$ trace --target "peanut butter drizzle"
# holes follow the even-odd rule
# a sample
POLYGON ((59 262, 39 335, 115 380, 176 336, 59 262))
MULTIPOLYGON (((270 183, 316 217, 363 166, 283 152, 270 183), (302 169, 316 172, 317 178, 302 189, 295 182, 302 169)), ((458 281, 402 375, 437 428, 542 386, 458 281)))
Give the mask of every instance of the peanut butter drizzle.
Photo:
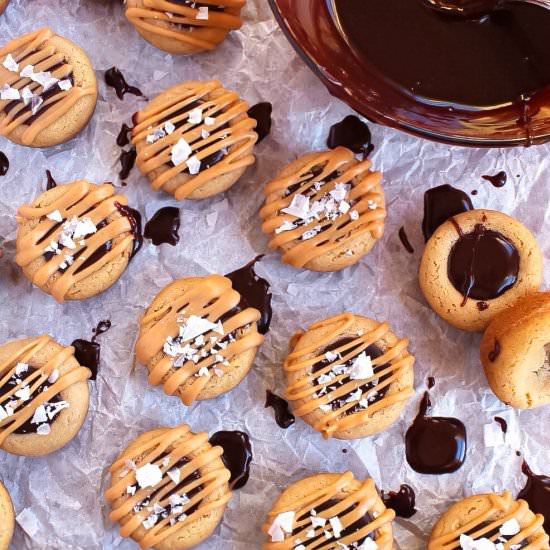
MULTIPOLYGON (((371 378, 359 380, 350 379, 343 385, 317 398, 312 395, 318 391, 348 377, 346 373, 338 375, 329 382, 314 384, 319 377, 330 372, 334 364, 343 364, 355 357, 389 333, 389 326, 387 322, 379 323, 376 329, 355 337, 353 341, 342 345, 332 351, 342 355, 316 372, 312 372, 313 365, 325 359, 324 350, 340 336, 348 336, 347 332, 354 323, 354 314, 344 313, 311 325, 310 330, 325 327, 333 328, 325 338, 315 344, 290 353, 285 361, 284 368, 289 373, 301 372, 304 376, 287 387, 286 396, 290 401, 307 400, 303 403, 293 405, 293 413, 298 416, 303 416, 316 410, 321 405, 329 405, 338 398, 354 391, 367 383, 379 380, 370 391, 379 391, 397 381, 414 364, 414 357, 408 354, 398 359, 399 355, 407 350, 408 339, 401 339, 395 345, 384 350, 381 356, 372 360, 373 367, 388 364, 387 368, 377 371, 371 378), (381 382, 384 376, 388 376, 381 382)), ((379 400, 369 405, 365 410, 346 415, 346 411, 357 405, 356 401, 345 403, 339 408, 325 412, 312 426, 326 438, 330 438, 337 432, 351 429, 362 424, 373 414, 399 402, 407 400, 413 393, 412 387, 391 394, 387 393, 379 400)))
POLYGON ((40 267, 33 275, 32 282, 42 288, 51 280, 50 294, 62 304, 67 294, 73 286, 118 257, 131 246, 134 238, 131 232, 132 228, 128 218, 122 215, 114 220, 107 219, 118 212, 117 204, 126 206, 127 200, 125 196, 115 194, 114 187, 110 184, 94 185, 82 179, 62 186, 56 186, 56 190, 63 189, 64 194, 46 206, 39 206, 40 197, 31 205, 23 205, 17 209, 17 220, 20 224, 32 219, 33 227, 27 234, 19 239, 15 260, 19 266, 25 267, 43 256, 45 249, 52 240, 57 241, 61 233, 63 222, 72 218, 90 218, 96 226, 104 220, 108 223, 96 232, 76 240, 74 249, 65 248, 60 255, 55 254, 40 267), (112 248, 91 265, 76 273, 85 260, 106 243, 118 237, 122 238, 116 244, 112 242, 112 248), (74 257, 79 251, 83 252, 64 272, 59 271, 60 266, 65 260, 65 253, 74 257), (58 222, 45 217, 58 209, 64 221, 58 222))
MULTIPOLYGON (((32 145, 39 134, 49 126, 63 116, 83 97, 96 94, 96 90, 92 87, 85 88, 79 87, 75 81, 71 89, 64 91, 60 89, 54 94, 47 98, 34 116, 30 104, 25 106, 23 100, 0 100, 0 135, 8 136, 21 126, 25 128, 21 136, 21 143, 25 145, 32 145), (17 101, 17 105, 8 112, 4 112, 6 106, 17 101)), ((73 67, 65 61, 64 55, 56 51, 56 47, 48 40, 56 35, 48 28, 43 28, 21 36, 13 40, 0 49, 0 62, 10 53, 20 66, 19 70, 23 69, 23 65, 32 65, 35 72, 48 71, 55 77, 61 80, 70 77, 73 73, 73 67)), ((0 64, 0 88, 6 84, 21 91, 27 85, 34 94, 41 94, 45 91, 41 86, 30 79, 8 70, 0 64)))
POLYGON ((386 213, 384 196, 379 187, 382 176, 380 172, 370 172, 371 162, 367 160, 348 165, 355 158, 353 152, 343 147, 338 147, 333 150, 321 152, 298 171, 290 175, 273 180, 265 186, 266 203, 259 212, 264 222, 261 229, 267 234, 272 235, 269 248, 283 248, 283 261, 297 267, 303 267, 311 260, 342 247, 368 232, 375 240, 383 235, 386 213), (351 204, 349 212, 340 216, 336 220, 318 219, 314 218, 308 223, 288 231, 274 232, 285 222, 295 222, 296 218, 281 211, 290 205, 295 194, 308 192, 311 202, 319 200, 333 190, 337 183, 352 184, 345 200, 351 204), (320 225, 323 229, 315 236, 307 240, 301 240, 304 233, 320 225), (322 181, 337 170, 343 172, 321 185, 315 193, 313 183, 322 181), (317 166, 324 168, 321 173, 315 176, 310 171, 317 166), (358 211, 359 217, 355 221, 351 217, 351 211, 358 211), (289 188, 298 186, 293 192, 288 193, 289 188), (359 182, 354 182, 354 178, 359 178, 359 182))
POLYGON ((132 443, 121 455, 111 467, 112 482, 105 494, 106 500, 112 504, 112 511, 109 516, 111 520, 120 523, 120 536, 133 538, 144 549, 154 547, 181 529, 205 515, 225 506, 231 496, 228 484, 230 473, 223 465, 220 458, 223 453, 223 448, 209 446, 207 433, 193 433, 188 426, 183 424, 174 428, 154 430, 160 434, 148 441, 132 443), (192 496, 183 507, 184 514, 193 507, 198 506, 184 521, 179 521, 170 526, 170 517, 162 518, 151 528, 146 531, 141 524, 152 513, 147 509, 157 504, 164 508, 168 507, 169 497, 174 494, 185 494, 202 485, 201 490, 192 496), (133 461, 138 469, 147 464, 155 464, 161 469, 163 476, 161 481, 153 487, 140 488, 136 481, 136 470, 130 469, 124 474, 128 460, 133 461), (167 474, 184 456, 190 460, 179 468, 181 482, 196 471, 199 475, 198 479, 193 479, 180 489, 167 474), (134 512, 134 506, 148 498, 150 499, 149 505, 138 512, 134 512), (127 487, 132 485, 137 487, 135 494, 131 495, 126 492, 127 487), (225 487, 224 494, 216 499, 212 493, 225 487), (216 461, 219 462, 219 466, 203 469, 216 461))
POLYGON ((324 503, 331 500, 338 500, 338 504, 316 514, 320 517, 327 519, 338 516, 345 530, 374 509, 376 501, 379 500, 373 479, 366 479, 358 490, 350 491, 350 484, 355 481, 352 473, 348 471, 342 474, 336 482, 324 488, 303 496, 296 504, 292 510, 279 506, 273 509, 268 515, 268 522, 264 525, 262 530, 267 533, 273 521, 279 514, 291 511, 296 512, 293 527, 294 533, 287 536, 284 541, 263 543, 262 550, 291 550, 299 544, 303 544, 307 550, 331 550, 336 548, 335 542, 348 545, 361 540, 370 534, 377 544, 378 550, 391 550, 393 541, 391 536, 384 532, 374 536, 374 532, 394 520, 395 514, 394 510, 387 509, 359 530, 344 537, 318 540, 317 537, 322 536, 326 527, 315 527, 315 538, 305 536, 306 532, 313 528, 310 519, 311 510, 316 510, 324 503), (346 496, 340 500, 338 494, 346 490, 346 496), (355 507, 344 515, 343 513, 351 507, 355 507))
MULTIPOLYGON (((187 318, 194 316, 201 317, 215 323, 238 306, 241 299, 240 294, 232 288, 232 283, 228 278, 218 275, 210 275, 199 279, 195 284, 191 284, 175 299, 161 309, 149 308, 140 321, 140 331, 136 347, 136 354, 139 362, 147 366, 149 373, 149 382, 154 385, 163 384, 164 391, 169 395, 178 394, 185 405, 189 405, 194 402, 213 376, 210 368, 207 375, 195 376, 202 367, 211 367, 215 364, 225 374, 233 368, 216 362, 215 355, 222 355, 225 361, 229 361, 248 350, 257 348, 265 338, 255 330, 246 330, 250 325, 254 325, 261 317, 260 311, 249 307, 224 319, 222 324, 224 336, 219 335, 220 340, 230 334, 236 339, 214 355, 209 354, 213 345, 210 339, 214 332, 204 333, 204 344, 197 349, 199 354, 203 349, 208 355, 199 359, 197 363, 189 359, 179 367, 173 366, 176 358, 164 353, 163 347, 168 337, 177 338, 180 326, 178 319, 183 315, 187 318)), ((171 285, 187 285, 187 279, 176 281, 171 285)))
POLYGON ((48 389, 37 394, 37 389, 46 382, 55 369, 60 369, 74 354, 73 346, 65 347, 48 360, 46 364, 39 369, 32 365, 33 357, 52 341, 48 335, 42 335, 25 344, 7 359, 0 363, 0 387, 4 387, 14 374, 18 363, 25 363, 36 370, 22 382, 0 397, 0 406, 9 401, 25 384, 30 386, 31 399, 27 401, 19 400, 14 414, 0 421, 0 447, 10 435, 33 416, 37 408, 42 405, 74 384, 87 380, 91 373, 87 368, 80 366, 64 370, 56 381, 50 385, 48 389))
MULTIPOLYGON (((543 530, 544 517, 540 514, 534 514, 532 520, 527 519, 530 514, 528 504, 523 500, 514 501, 509 492, 505 491, 502 495, 492 494, 486 495, 490 502, 490 507, 474 519, 456 529, 440 536, 431 538, 428 545, 428 550, 451 550, 460 549, 459 536, 466 533, 475 540, 484 537, 488 538, 487 534, 503 525, 507 521, 515 518, 520 525, 528 523, 522 527, 520 532, 503 543, 505 550, 509 550, 512 545, 517 544, 530 538, 529 543, 522 548, 526 550, 546 550, 550 548, 548 535, 543 530), (494 519, 496 514, 502 514, 500 518, 494 519), (486 521, 488 525, 483 525, 486 521)), ((489 539, 498 542, 499 533, 498 532, 489 539)))
POLYGON ((197 189, 212 180, 253 164, 255 159, 247 150, 256 143, 258 137, 255 131, 256 121, 247 116, 248 104, 239 98, 239 94, 223 89, 219 81, 210 81, 200 82, 194 81, 183 83, 173 87, 156 97, 146 108, 135 115, 135 126, 132 131, 134 146, 142 141, 143 149, 138 149, 136 163, 143 175, 148 175, 153 171, 162 171, 155 174, 151 184, 154 190, 162 189, 167 182, 178 175, 185 177, 174 193, 176 199, 181 200, 187 197, 197 189), (187 142, 200 161, 226 148, 227 152, 218 162, 194 175, 188 174, 186 161, 174 167, 171 162, 171 148, 182 138, 187 142), (146 136, 163 127, 167 120, 178 126, 173 133, 165 136, 150 144, 146 143, 146 136), (188 122, 189 113, 197 101, 204 101, 199 106, 202 110, 202 121, 198 124, 188 122), (204 120, 208 117, 215 118, 214 124, 206 125, 204 120), (209 133, 208 137, 202 137, 203 130, 209 133))
POLYGON ((144 7, 127 7, 125 15, 136 28, 203 49, 214 49, 220 41, 207 34, 199 32, 203 29, 216 29, 228 31, 240 28, 242 24, 240 12, 246 0, 216 0, 212 2, 201 0, 200 5, 224 6, 224 11, 209 10, 207 19, 197 19, 199 12, 198 7, 185 6, 164 0, 143 0, 144 7), (191 27, 178 29, 170 28, 174 24, 191 27), (169 26, 158 25, 162 22, 169 26))

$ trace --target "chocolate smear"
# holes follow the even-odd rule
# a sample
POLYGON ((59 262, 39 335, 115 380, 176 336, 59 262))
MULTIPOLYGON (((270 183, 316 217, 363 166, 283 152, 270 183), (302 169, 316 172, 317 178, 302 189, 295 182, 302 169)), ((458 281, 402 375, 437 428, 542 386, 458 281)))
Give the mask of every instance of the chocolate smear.
POLYGON ((275 413, 275 419, 279 427, 286 429, 295 423, 295 417, 291 411, 287 401, 269 390, 266 390, 266 395, 265 408, 272 407, 275 413))
POLYGON ((355 115, 348 115, 341 121, 335 124, 331 127, 327 141, 327 146, 331 149, 341 146, 346 147, 357 154, 362 154, 365 158, 371 153, 374 148, 372 141, 372 136, 368 125, 362 121, 355 115))
POLYGON ((214 446, 221 446, 223 449, 222 459, 226 467, 231 473, 229 484, 231 489, 240 489, 247 483, 250 471, 250 467, 253 457, 249 435, 240 431, 218 431, 211 436, 209 442, 214 446))
POLYGON ((51 172, 50 170, 46 170, 46 175, 47 179, 46 186, 46 190, 54 189, 57 185, 57 183, 53 177, 51 172))
POLYGON ((4 176, 7 174, 10 165, 8 157, 4 153, 0 151, 0 176, 4 176))
POLYGON ((501 417, 497 416, 495 416, 494 419, 500 426, 503 433, 506 434, 508 430, 508 425, 505 419, 501 417))
POLYGON ((404 227, 399 228, 399 237, 406 251, 412 254, 414 253, 414 249, 409 240, 404 227))
POLYGON ((397 516, 404 518, 410 518, 416 513, 415 504, 415 498, 416 496, 414 490, 408 484, 402 484, 398 492, 391 491, 386 493, 382 490, 382 499, 386 507, 394 510, 397 516))
POLYGON ((145 225, 144 232, 144 237, 151 240, 155 246, 166 243, 174 246, 179 242, 180 216, 180 208, 168 206, 158 210, 145 225))
POLYGON ((115 202, 116 207, 120 213, 128 218, 131 226, 131 231, 134 237, 132 254, 130 260, 134 257, 141 248, 143 244, 143 237, 141 229, 141 220, 142 218, 140 212, 126 205, 115 202))
POLYGON ((124 150, 120 152, 119 160, 121 165, 121 169, 119 172, 119 178, 122 180, 126 179, 134 166, 137 156, 137 152, 135 146, 126 151, 124 150))
POLYGON ((74 340, 71 345, 75 348, 74 355, 80 365, 89 368, 92 374, 89 380, 96 380, 100 364, 100 344, 96 341, 99 336, 107 331, 111 328, 111 320, 101 320, 98 324, 92 331, 93 335, 90 341, 79 339, 74 340))
POLYGON ((528 478, 525 486, 518 495, 518 498, 526 501, 533 512, 542 514, 545 519, 543 527, 548 534, 550 531, 550 477, 545 475, 538 475, 533 473, 528 464, 524 461, 522 465, 522 471, 528 478))
POLYGON ((500 188, 504 186, 506 184, 507 180, 507 176, 506 172, 502 171, 501 171, 494 175, 483 175, 482 178, 487 181, 488 181, 495 187, 500 188))
POLYGON ((259 143, 270 134, 272 123, 272 104, 269 102, 260 102, 253 106, 248 111, 248 116, 256 120, 257 124, 255 130, 258 135, 258 143, 259 143))
POLYGON ((127 125, 124 122, 121 127, 121 129, 118 135, 117 134, 116 142, 119 147, 123 147, 127 145, 129 145, 130 141, 129 134, 131 132, 132 128, 127 125))
POLYGON ((104 77, 107 85, 114 88, 119 99, 123 100, 126 93, 138 96, 145 97, 139 88, 129 85, 126 81, 121 71, 117 67, 112 67, 106 71, 104 77))

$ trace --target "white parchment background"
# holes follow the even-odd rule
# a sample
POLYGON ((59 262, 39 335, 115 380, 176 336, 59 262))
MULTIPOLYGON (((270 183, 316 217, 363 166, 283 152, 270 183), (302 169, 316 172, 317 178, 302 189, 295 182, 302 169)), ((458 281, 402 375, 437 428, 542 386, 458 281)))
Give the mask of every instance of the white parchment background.
MULTIPOLYGON (((243 29, 233 33, 218 50, 191 58, 173 57, 148 46, 125 20, 119 3, 99 0, 14 0, 0 20, 0 43, 46 24, 81 45, 90 55, 100 83, 99 103, 93 120, 80 136, 66 145, 42 151, 18 147, 2 139, 0 145, 12 164, 7 176, 0 179, 0 234, 6 241, 6 253, 0 261, 0 341, 47 332, 66 345, 78 337, 89 338, 98 320, 111 319, 114 328, 101 337, 102 363, 97 382, 91 384, 91 406, 87 421, 76 439, 63 450, 43 459, 20 458, 0 452, 0 475, 12 495, 19 520, 11 550, 129 549, 138 547, 131 540, 122 540, 109 520, 102 494, 108 480, 106 470, 116 455, 142 430, 186 421, 196 430, 240 429, 251 433, 255 457, 249 484, 233 496, 221 526, 201 550, 247 550, 261 547, 260 526, 276 495, 293 480, 319 471, 351 469, 357 476, 373 476, 380 488, 396 490, 405 481, 416 489, 418 513, 410 520, 397 520, 396 538, 401 550, 421 550, 434 520, 452 501, 476 491, 509 488, 515 495, 525 482, 515 450, 520 448, 534 469, 549 474, 550 408, 521 412, 506 410, 490 393, 478 360, 479 337, 453 330, 432 313, 419 292, 416 273, 423 242, 420 228, 424 190, 448 182, 467 191, 478 190, 474 205, 494 208, 519 217, 538 237, 547 261, 550 253, 550 185, 550 145, 511 150, 470 150, 439 145, 374 125, 374 167, 383 171, 388 213, 385 238, 357 265, 337 274, 314 274, 284 266, 272 252, 257 268, 272 284, 274 316, 271 330, 248 377, 231 394, 187 408, 147 383, 143 367, 130 372, 138 317, 159 289, 176 277, 234 270, 267 249, 257 213, 262 201, 262 186, 287 162, 308 151, 323 148, 329 127, 351 111, 331 97, 292 50, 273 18, 265 0, 248 0, 243 29), (257 147, 257 163, 230 191, 209 201, 181 203, 181 240, 177 247, 145 245, 118 283, 107 292, 84 303, 59 304, 26 282, 12 262, 16 206, 30 201, 45 188, 45 169, 51 169, 58 183, 84 177, 94 182, 116 181, 118 149, 113 141, 121 125, 144 101, 129 95, 122 102, 104 85, 103 72, 114 64, 149 97, 182 80, 218 78, 228 87, 236 89, 251 103, 270 101, 275 105, 273 134, 257 147), (390 322, 395 334, 408 336, 417 359, 415 377, 417 392, 396 424, 383 434, 353 443, 324 440, 300 420, 285 432, 276 426, 271 409, 263 408, 266 387, 283 393, 282 363, 290 335, 298 328, 346 309, 390 322), (432 394, 437 414, 456 416, 467 424, 469 448, 465 466, 452 475, 424 476, 413 473, 404 460, 404 433, 414 418, 428 374, 438 379, 432 394), (488 449, 483 442, 483 428, 496 413, 509 419, 512 445, 488 449), (510 183, 496 190, 480 176, 506 170, 510 183), (412 257, 404 250, 396 233, 404 224, 416 251, 412 257)), ((177 203, 169 197, 153 191, 135 169, 124 190, 133 205, 149 218, 160 206, 177 203)))

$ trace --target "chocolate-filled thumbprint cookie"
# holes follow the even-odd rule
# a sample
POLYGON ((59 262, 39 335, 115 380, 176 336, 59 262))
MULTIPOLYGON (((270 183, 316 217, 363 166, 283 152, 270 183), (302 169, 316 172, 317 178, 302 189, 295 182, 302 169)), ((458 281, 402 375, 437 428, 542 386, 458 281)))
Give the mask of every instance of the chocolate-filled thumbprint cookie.
POLYGON ((170 193, 178 200, 207 198, 227 190, 241 177, 248 166, 254 163, 253 149, 258 137, 254 129, 258 123, 247 114, 248 104, 235 92, 227 90, 217 81, 187 81, 168 89, 155 98, 141 111, 134 115, 134 127, 132 131, 132 142, 137 148, 136 164, 143 175, 149 178, 152 188, 170 193))
POLYGON ((383 235, 386 212, 380 172, 372 172, 370 160, 358 161, 351 150, 341 147, 332 150, 307 154, 290 163, 265 187, 266 201, 259 214, 263 220, 262 231, 270 236, 269 246, 280 251, 283 261, 295 267, 324 272, 339 270, 356 263, 371 250, 377 240, 383 235))
POLYGON ((80 429, 87 415, 89 399, 88 379, 91 373, 87 368, 81 366, 74 357, 74 350, 73 346, 63 347, 47 335, 11 341, 0 345, 0 449, 13 454, 29 456, 39 456, 51 453, 61 448, 74 438, 80 429))
MULTIPOLYGON (((9 0, 0 0, 0 14, 2 14, 5 10, 9 2, 9 0)), ((3 548, 0 543, 0 549, 3 548)))
POLYGON ((378 494, 373 479, 362 481, 355 479, 351 472, 339 473, 321 473, 305 478, 290 485, 277 499, 262 529, 269 541, 263 544, 262 550, 356 549, 365 550, 391 550, 393 546, 392 522, 396 512, 386 508, 378 494))
POLYGON ((511 550, 526 548, 534 550, 550 550, 549 539, 543 528, 544 517, 540 514, 534 514, 524 500, 514 501, 508 491, 501 494, 490 493, 471 496, 453 504, 440 518, 434 526, 427 546, 428 550, 442 550, 453 549, 474 550, 478 549, 511 550))
POLYGON ((0 550, 8 550, 13 534, 15 521, 15 516, 12 502, 8 492, 0 480, 0 550))
POLYGON ((109 519, 119 523, 121 536, 130 537, 138 543, 142 549, 171 550, 181 550, 195 547, 210 536, 221 520, 227 503, 231 496, 228 482, 231 474, 222 461, 223 447, 210 445, 207 433, 194 434, 186 424, 171 428, 161 428, 142 433, 121 454, 110 468, 111 484, 105 495, 112 508, 109 519))
POLYGON ((497 211, 478 209, 455 215, 441 225, 428 240, 419 268, 419 280, 421 289, 430 306, 440 317, 457 328, 468 331, 483 331, 495 315, 523 296, 538 290, 542 281, 542 254, 532 233, 516 219, 497 211))
POLYGON ((359 315, 344 313, 311 325, 304 333, 297 333, 290 341, 291 350, 284 364, 287 380, 286 398, 291 402, 294 413, 302 418, 326 438, 351 439, 366 437, 382 431, 397 419, 407 401, 413 394, 413 370, 414 358, 407 350, 408 340, 396 337, 386 322, 381 323, 359 315))
POLYGON ((233 289, 231 279, 218 275, 178 279, 160 291, 142 317, 136 348, 136 359, 149 370, 149 383, 162 386, 167 395, 177 395, 186 406, 197 400, 210 399, 229 391, 241 381, 251 368, 258 348, 264 339, 256 326, 262 315, 257 309, 250 307, 239 293, 233 289))
POLYGON ((83 50, 70 41, 56 34, 48 28, 43 28, 18 37, 0 48, 0 134, 19 144, 32 147, 47 147, 56 145, 72 139, 86 126, 94 111, 97 99, 97 82, 91 62, 83 50))
POLYGON ((550 292, 540 292, 520 298, 517 302, 494 317, 484 334, 480 349, 481 360, 491 389, 502 402, 517 408, 533 408, 550 403, 550 292))
POLYGON ((57 186, 39 195, 32 204, 19 207, 17 211, 18 230, 16 244, 16 263, 21 266, 26 277, 35 285, 61 303, 67 300, 81 300, 89 298, 107 289, 118 280, 141 241, 139 214, 128 207, 126 197, 115 193, 114 186, 108 183, 99 185, 82 180, 78 180, 71 183, 57 186))
POLYGON ((164 51, 175 54, 192 54, 216 48, 226 37, 229 32, 240 28, 242 24, 240 13, 247 0, 204 0, 197 2, 190 0, 126 0, 126 16, 143 38, 154 46, 164 51))

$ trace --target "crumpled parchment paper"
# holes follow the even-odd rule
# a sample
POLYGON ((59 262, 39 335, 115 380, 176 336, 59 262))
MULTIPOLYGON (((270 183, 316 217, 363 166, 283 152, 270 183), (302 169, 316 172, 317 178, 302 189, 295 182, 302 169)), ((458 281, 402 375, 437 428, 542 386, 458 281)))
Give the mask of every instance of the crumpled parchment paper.
POLYGON ((371 157, 375 168, 383 170, 388 212, 385 236, 361 263, 337 274, 317 274, 285 267, 271 251, 256 269, 272 283, 274 316, 272 326, 249 376, 230 394, 186 408, 147 382, 144 367, 131 368, 138 317, 156 293, 174 278, 212 272, 227 273, 267 250, 257 213, 263 199, 262 186, 287 162, 308 151, 323 148, 329 127, 351 111, 331 96, 292 50, 276 23, 265 0, 248 0, 243 26, 215 51, 189 58, 167 55, 143 41, 123 16, 120 2, 99 0, 13 0, 0 21, 0 43, 45 24, 81 45, 90 54, 101 87, 95 117, 79 137, 67 144, 45 150, 24 149, 1 138, 0 147, 9 157, 12 168, 0 181, 0 233, 7 249, 0 263, 0 341, 47 332, 67 346, 76 337, 88 338, 99 320, 110 319, 114 327, 101 337, 102 362, 97 382, 92 382, 90 414, 78 436, 65 449, 45 458, 20 458, 0 452, 0 475, 13 497, 18 523, 11 550, 105 550, 138 548, 132 540, 123 540, 109 518, 102 494, 108 482, 107 469, 115 457, 140 431, 187 421, 195 430, 241 429, 251 434, 254 456, 250 482, 234 494, 220 527, 201 550, 246 550, 259 548, 263 539, 259 528, 275 497, 292 481, 319 471, 351 469, 357 476, 372 476, 382 490, 397 490, 400 483, 409 483, 416 491, 418 512, 409 520, 397 519, 396 538, 400 550, 422 549, 433 522, 452 501, 474 492, 509 489, 515 495, 524 483, 516 448, 522 451, 535 472, 550 474, 550 408, 519 412, 505 407, 490 393, 478 359, 479 336, 456 331, 435 316, 420 294, 416 274, 423 243, 420 227, 424 190, 448 182, 468 192, 478 190, 474 205, 503 211, 520 219, 537 235, 546 259, 545 280, 549 280, 550 261, 550 144, 527 149, 477 150, 439 145, 371 124, 376 149, 371 157), (122 190, 147 219, 162 205, 181 205, 181 239, 177 247, 145 245, 116 285, 102 295, 85 302, 61 305, 30 285, 13 262, 16 206, 31 201, 45 186, 45 169, 50 169, 58 183, 84 177, 94 182, 117 181, 119 151, 114 141, 122 123, 145 102, 128 94, 123 102, 103 82, 103 72, 114 64, 149 97, 182 80, 217 78, 251 102, 271 101, 275 108, 272 134, 257 147, 257 164, 229 191, 208 201, 180 203, 151 189, 135 169, 122 190), (417 391, 397 423, 381 435, 353 442, 326 441, 299 419, 285 432, 275 424, 272 409, 263 409, 266 387, 281 394, 285 385, 281 367, 289 338, 298 328, 346 309, 390 322, 395 334, 410 337, 410 348, 416 357, 415 376, 417 391), (434 414, 459 417, 467 425, 469 450, 465 465, 455 474, 436 476, 418 475, 409 468, 404 457, 404 433, 414 418, 428 374, 436 377, 434 414), (486 448, 482 430, 497 414, 510 420, 508 444, 486 448), (498 190, 480 177, 505 169, 510 182, 498 190), (415 249, 415 255, 407 254, 397 236, 404 225, 415 249))

